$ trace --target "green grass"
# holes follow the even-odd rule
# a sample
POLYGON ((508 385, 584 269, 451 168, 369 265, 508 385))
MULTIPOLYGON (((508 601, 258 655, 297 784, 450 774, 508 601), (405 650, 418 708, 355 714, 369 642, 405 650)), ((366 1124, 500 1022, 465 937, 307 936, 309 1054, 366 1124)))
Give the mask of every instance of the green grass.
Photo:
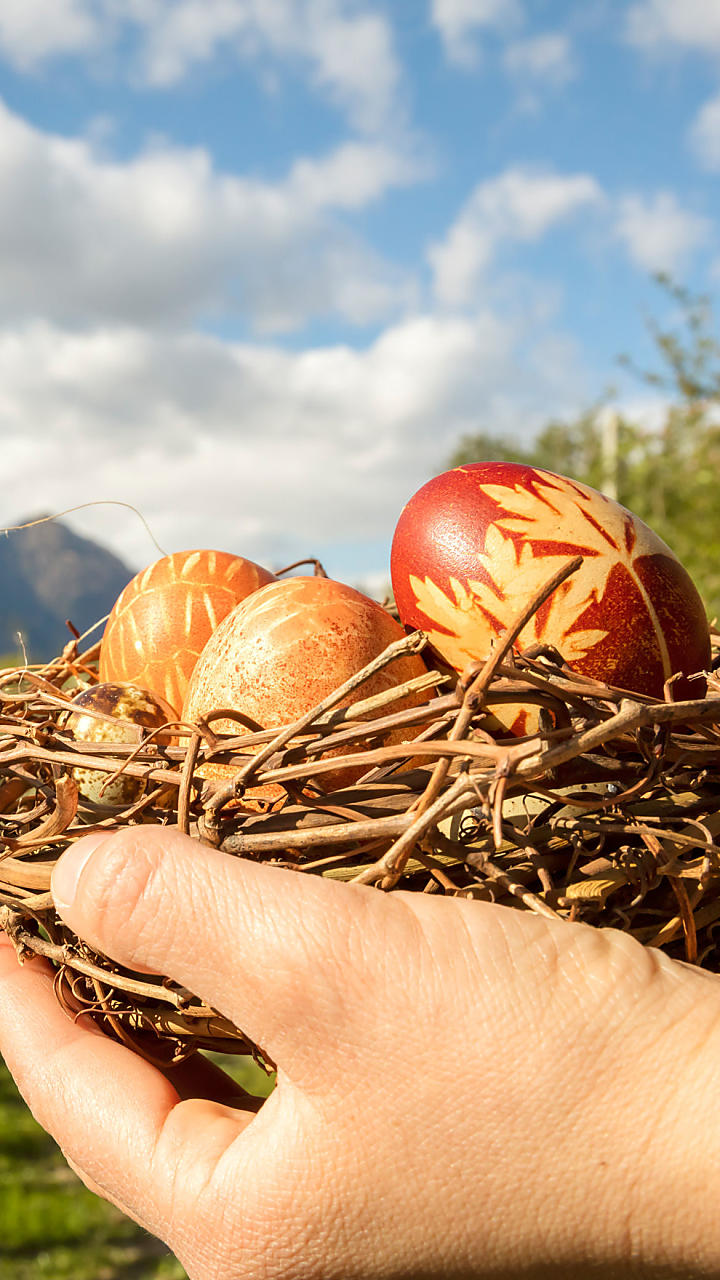
MULTIPOLYGON (((0 1276, 6 1280, 185 1280, 184 1270, 160 1241, 143 1231, 113 1207, 89 1193, 65 1163, 59 1149, 34 1120, 16 1090, 14 1083, 0 1058, 0 1276)), ((247 1059, 230 1060, 224 1058, 218 1060, 245 1087, 256 1093, 268 1093, 272 1083, 247 1059)))

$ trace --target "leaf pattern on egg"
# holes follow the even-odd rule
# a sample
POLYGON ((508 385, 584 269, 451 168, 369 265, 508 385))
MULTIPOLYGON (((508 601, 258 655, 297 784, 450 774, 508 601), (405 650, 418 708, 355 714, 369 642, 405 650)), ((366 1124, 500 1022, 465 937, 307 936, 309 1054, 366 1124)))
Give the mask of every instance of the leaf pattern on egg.
POLYGON ((498 507, 498 515, 486 530, 484 548, 476 553, 478 567, 486 571, 487 580, 469 578, 467 585, 451 577, 449 595, 430 578, 409 577, 417 606, 439 629, 426 628, 430 640, 458 670, 478 656, 479 631, 487 631, 486 643, 502 631, 552 575, 578 552, 584 557, 581 567, 561 587, 521 632, 516 644, 522 649, 536 643, 552 643, 570 664, 578 662, 607 637, 608 631, 577 626, 584 612, 602 599, 612 570, 620 563, 628 572, 643 600, 657 637, 664 669, 669 672, 671 667, 667 646, 654 608, 635 566, 636 527, 630 515, 618 504, 569 480, 536 469, 532 486, 480 482, 478 486, 498 507), (601 522, 597 515, 599 503, 603 508, 601 522))

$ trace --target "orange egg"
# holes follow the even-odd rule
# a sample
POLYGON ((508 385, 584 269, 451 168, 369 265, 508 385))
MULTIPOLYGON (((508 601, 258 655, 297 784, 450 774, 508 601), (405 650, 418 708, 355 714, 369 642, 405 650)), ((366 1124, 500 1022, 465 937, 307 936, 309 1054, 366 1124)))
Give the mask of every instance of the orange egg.
MULTIPOLYGON (((183 710, 183 719, 192 721, 214 709, 231 708, 247 716, 264 728, 277 729, 298 719, 405 633, 402 627, 380 604, 347 585, 322 577, 294 577, 268 584, 241 603, 225 618, 206 645, 192 675, 183 710)), ((345 699, 345 705, 368 697, 428 672, 420 655, 406 655, 393 660, 345 699)), ((345 769, 321 775, 324 786, 348 785, 367 770, 345 769)), ((213 731, 236 734, 242 731, 234 721, 213 721, 213 731)), ((211 763, 205 767, 205 776, 226 777, 229 769, 211 763)), ((376 714, 418 704, 420 698, 412 696, 376 714)), ((407 740, 417 732, 417 728, 394 734, 389 741, 407 740)))
MULTIPOLYGON (((583 564, 537 612, 518 637, 519 650, 541 642, 556 648, 571 667, 589 677, 630 691, 662 697, 664 684, 676 672, 683 677, 675 686, 675 697, 703 697, 705 680, 688 678, 708 668, 710 654, 708 625, 702 601, 689 575, 666 544, 631 512, 592 488, 562 476, 525 465, 497 461, 462 466, 434 477, 409 500, 398 521, 391 553, 392 580, 399 614, 406 625, 425 629, 434 647, 457 671, 487 657, 497 639, 553 573, 580 553, 583 564)), ((532 727, 523 712, 512 726, 517 733, 532 727)))
POLYGON ((105 628, 100 651, 99 674, 101 681, 132 682, 164 699, 179 714, 193 668, 208 639, 225 616, 241 601, 260 587, 276 579, 271 572, 242 557, 216 550, 190 550, 163 557, 137 574, 125 588, 116 602, 105 628))

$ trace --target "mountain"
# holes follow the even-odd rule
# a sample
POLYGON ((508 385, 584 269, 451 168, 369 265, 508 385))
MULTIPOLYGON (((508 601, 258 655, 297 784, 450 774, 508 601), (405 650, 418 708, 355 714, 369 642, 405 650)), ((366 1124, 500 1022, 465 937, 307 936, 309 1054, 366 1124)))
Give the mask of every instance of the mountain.
MULTIPOLYGON (((17 636, 20 632, 29 663, 44 662, 58 654, 71 637, 66 618, 82 633, 105 616, 111 609, 118 595, 135 574, 122 560, 93 540, 77 535, 58 519, 50 520, 38 515, 17 521, 32 527, 15 530, 0 538, 0 654, 18 653, 22 648, 17 636)), ((88 640, 88 645, 100 638, 102 631, 100 627, 88 640)))

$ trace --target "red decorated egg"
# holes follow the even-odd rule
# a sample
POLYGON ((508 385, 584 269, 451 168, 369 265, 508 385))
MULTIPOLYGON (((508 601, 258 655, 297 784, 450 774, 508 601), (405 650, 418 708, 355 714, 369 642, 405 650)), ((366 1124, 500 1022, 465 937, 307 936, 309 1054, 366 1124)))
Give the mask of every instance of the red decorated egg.
MULTIPOLYGON (((458 671, 489 654, 492 644, 554 572, 579 553, 583 558, 581 567, 560 586, 519 635, 519 650, 541 642, 554 646, 577 672, 630 691, 662 697, 664 682, 676 672, 689 676, 707 669, 710 655, 708 626, 704 607, 691 578, 666 544, 631 512, 593 489, 568 478, 522 464, 491 462, 462 466, 433 478, 412 497, 402 512, 394 535, 391 557, 392 582, 399 614, 406 625, 426 630, 435 649, 458 671)), ((676 686, 676 696, 704 696, 704 681, 699 679, 676 686)))
MULTIPOLYGON (((160 699, 133 685, 103 682, 86 688, 72 700, 69 711, 63 714, 60 727, 77 742, 87 744, 87 754, 93 754, 95 744, 128 743, 139 746, 150 733, 175 718, 172 709, 160 699)), ((118 777, 110 780, 117 767, 117 760, 113 759, 107 772, 80 764, 72 770, 80 795, 96 804, 128 806, 141 797, 146 789, 145 779, 121 772, 118 777)))
MULTIPOLYGON (((277 729, 298 719, 405 633, 400 625, 380 604, 351 587, 325 577, 302 577, 287 578, 263 587, 235 608, 223 621, 208 642, 192 674, 183 711, 183 720, 192 721, 214 709, 233 708, 264 728, 277 729)), ((356 702, 428 672, 419 655, 399 656, 356 689, 344 703, 356 702)), ((367 770, 342 769, 322 776, 325 786, 347 785, 367 770)), ((213 731, 235 734, 242 731, 235 721, 213 720, 213 731)), ((228 769, 211 763, 204 770, 206 776, 227 777, 228 769)), ((419 698, 411 696, 376 714, 418 704, 419 698)), ((392 742, 412 737, 418 730, 413 728, 386 740, 392 742)))
POLYGON ((121 593, 109 617, 102 639, 98 672, 102 681, 132 682, 166 700, 177 714, 182 706, 190 675, 208 639, 225 616, 241 601, 260 587, 276 579, 270 571, 242 557, 216 550, 192 550, 172 554, 157 561, 136 575, 121 593))

